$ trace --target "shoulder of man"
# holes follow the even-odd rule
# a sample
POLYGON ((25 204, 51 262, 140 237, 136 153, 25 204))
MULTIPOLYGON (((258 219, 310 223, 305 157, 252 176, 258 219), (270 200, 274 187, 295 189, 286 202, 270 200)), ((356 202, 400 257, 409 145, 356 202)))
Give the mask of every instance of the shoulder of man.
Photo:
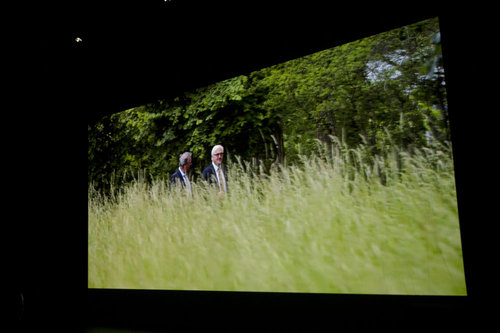
POLYGON ((182 179, 182 176, 179 170, 177 169, 170 177, 170 178, 173 182, 175 179, 175 178, 179 178, 182 179))
POLYGON ((202 173, 203 178, 206 180, 208 180, 208 177, 210 177, 210 175, 215 174, 215 170, 212 164, 211 164, 205 168, 202 173))
POLYGON ((215 172, 214 168, 212 164, 210 164, 210 165, 206 167, 203 171, 203 174, 213 173, 215 172))

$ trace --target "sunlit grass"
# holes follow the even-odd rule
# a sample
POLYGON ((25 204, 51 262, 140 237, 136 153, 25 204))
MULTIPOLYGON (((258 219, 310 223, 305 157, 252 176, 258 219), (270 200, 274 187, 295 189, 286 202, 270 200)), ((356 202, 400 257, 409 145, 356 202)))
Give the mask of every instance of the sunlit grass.
POLYGON ((228 180, 229 194, 221 198, 200 182, 193 182, 193 197, 183 191, 169 190, 168 185, 159 180, 147 183, 140 179, 114 192, 111 198, 105 199, 89 189, 89 288, 165 289, 339 293, 466 295, 451 150, 443 146, 406 153, 392 149, 380 156, 370 157, 363 146, 351 150, 339 143, 312 157, 303 157, 301 165, 282 167, 275 166, 263 173, 262 165, 237 161, 231 162, 228 180))

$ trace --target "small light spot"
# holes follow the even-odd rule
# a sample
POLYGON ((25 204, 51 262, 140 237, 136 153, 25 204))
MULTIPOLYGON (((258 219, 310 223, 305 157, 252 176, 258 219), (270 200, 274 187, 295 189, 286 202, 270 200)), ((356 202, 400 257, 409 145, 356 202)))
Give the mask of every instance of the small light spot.
POLYGON ((78 44, 79 43, 83 41, 80 37, 76 37, 75 40, 78 44))

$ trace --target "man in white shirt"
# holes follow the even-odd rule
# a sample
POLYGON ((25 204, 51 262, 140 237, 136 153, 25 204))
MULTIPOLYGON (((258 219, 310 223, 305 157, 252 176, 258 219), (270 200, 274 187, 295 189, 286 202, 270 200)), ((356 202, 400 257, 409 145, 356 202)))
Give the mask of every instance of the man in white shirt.
POLYGON ((171 175, 170 180, 172 185, 176 185, 180 184, 183 188, 187 188, 190 193, 192 192, 191 184, 188 177, 188 171, 190 170, 192 163, 192 152, 185 152, 180 155, 179 162, 179 167, 175 173, 171 175))
POLYGON ((210 183, 218 187, 218 191, 219 195, 227 193, 227 167, 222 163, 224 154, 224 147, 221 145, 217 145, 213 147, 211 154, 212 163, 206 168, 204 170, 202 174, 204 179, 210 183))

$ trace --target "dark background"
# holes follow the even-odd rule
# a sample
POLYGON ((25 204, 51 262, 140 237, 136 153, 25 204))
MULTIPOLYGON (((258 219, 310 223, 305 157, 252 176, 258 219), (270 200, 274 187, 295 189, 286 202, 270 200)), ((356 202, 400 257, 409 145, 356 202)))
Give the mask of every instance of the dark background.
POLYGON ((148 1, 112 1, 21 4, 9 29, 9 45, 4 52, 5 87, 4 122, 4 189, 8 199, 4 208, 6 273, 7 326, 13 325, 20 331, 48 330, 69 332, 103 327, 127 330, 189 331, 210 328, 226 331, 308 330, 325 326, 327 330, 358 331, 377 329, 400 331, 453 331, 470 324, 483 327, 492 320, 495 285, 488 282, 494 275, 495 260, 489 259, 491 242, 487 240, 495 221, 487 207, 494 207, 493 196, 487 193, 495 186, 486 174, 494 169, 493 128, 492 85, 486 83, 495 64, 488 8, 451 8, 428 1, 387 5, 351 3, 335 5, 312 1, 293 2, 152 0, 148 1), (243 293, 163 291, 87 290, 86 124, 108 114, 300 56, 435 16, 440 18, 457 182, 457 188, 468 297, 243 293))

